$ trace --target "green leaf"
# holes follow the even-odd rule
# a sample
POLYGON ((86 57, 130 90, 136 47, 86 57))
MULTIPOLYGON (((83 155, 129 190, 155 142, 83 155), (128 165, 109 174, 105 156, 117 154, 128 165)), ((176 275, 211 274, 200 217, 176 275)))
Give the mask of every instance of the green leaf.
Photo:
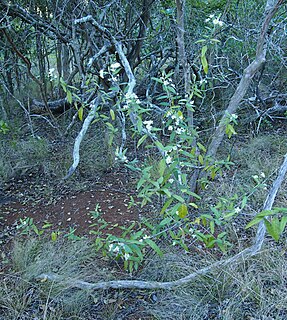
POLYGON ((205 57, 201 57, 201 63, 203 67, 203 69, 206 75, 208 72, 208 63, 206 57, 204 56, 205 57))
POLYGON ((204 160, 202 155, 200 153, 198 156, 198 159, 201 165, 205 164, 204 163, 204 160))
POLYGON ((135 252, 140 259, 143 259, 143 255, 138 245, 133 244, 132 246, 131 244, 131 247, 133 251, 134 252, 135 252))
POLYGON ((161 210, 160 213, 163 214, 171 204, 173 202, 173 198, 171 198, 167 200, 161 210))
POLYGON ((114 110, 110 109, 111 120, 112 118, 113 122, 115 119, 115 115, 114 110))
POLYGON ((205 149, 204 145, 200 144, 202 143, 197 142, 197 146, 200 147, 198 148, 204 152, 206 152, 206 147, 205 149))
POLYGON ((177 200, 182 203, 186 202, 185 201, 181 196, 174 194, 173 197, 177 200))
POLYGON ((245 228, 246 229, 247 229, 261 222, 262 221, 262 217, 256 217, 248 223, 245 228))
POLYGON ((280 222, 280 233, 282 234, 283 233, 287 223, 287 216, 283 216, 280 222))
POLYGON ((137 148, 139 148, 140 145, 146 140, 147 136, 147 134, 146 134, 140 138, 137 144, 137 148))
POLYGON ((67 90, 66 95, 67 93, 67 100, 70 105, 72 102, 72 95, 71 91, 67 90))
POLYGON ((278 241, 280 237, 279 222, 278 218, 274 218, 271 222, 265 218, 264 219, 264 223, 268 232, 272 237, 275 241, 278 241))
POLYGON ((165 160, 166 159, 161 159, 158 164, 159 173, 161 177, 163 176, 167 166, 165 160))
POLYGON ((181 204, 179 208, 178 209, 178 216, 181 218, 185 218, 187 215, 188 214, 188 210, 186 204, 181 204))
POLYGON ((162 151, 164 151, 165 148, 164 147, 161 142, 157 141, 155 141, 155 145, 162 151))
POLYGON ((57 233, 56 232, 52 232, 51 235, 51 237, 52 241, 56 241, 57 239, 57 233))
POLYGON ((205 57, 207 50, 208 49, 206 45, 202 47, 201 53, 201 57, 205 57))
POLYGON ((215 224, 213 220, 210 221, 210 226, 209 224, 211 234, 214 234, 215 228, 215 224))
POLYGON ((82 106, 78 111, 78 116, 81 122, 83 119, 83 113, 84 109, 82 106))
POLYGON ((155 242, 150 239, 145 239, 145 242, 158 254, 161 258, 163 255, 163 253, 162 252, 155 242))
POLYGON ((165 193, 168 198, 171 198, 171 201, 173 199, 171 197, 173 196, 172 195, 170 191, 166 188, 163 188, 161 191, 165 193))
POLYGON ((242 209, 246 206, 248 199, 248 197, 246 196, 244 196, 241 204, 241 209, 242 209))

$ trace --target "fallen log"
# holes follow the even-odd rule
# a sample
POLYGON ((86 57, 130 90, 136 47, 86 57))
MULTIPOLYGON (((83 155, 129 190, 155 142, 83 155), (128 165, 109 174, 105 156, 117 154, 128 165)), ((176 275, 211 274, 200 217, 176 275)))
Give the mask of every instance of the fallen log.
MULTIPOLYGON (((62 113, 72 107, 72 104, 67 101, 67 98, 63 98, 58 100, 53 101, 49 101, 47 104, 49 109, 54 113, 62 113)), ((44 113, 46 111, 44 103, 33 98, 31 108, 32 112, 42 114, 40 113, 44 113)))

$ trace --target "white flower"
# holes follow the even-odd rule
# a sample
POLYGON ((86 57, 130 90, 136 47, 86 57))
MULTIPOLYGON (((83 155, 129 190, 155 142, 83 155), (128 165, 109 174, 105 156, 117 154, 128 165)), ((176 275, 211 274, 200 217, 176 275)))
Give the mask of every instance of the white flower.
POLYGON ((166 164, 168 164, 172 163, 172 157, 168 156, 166 158, 166 164))
POLYGON ((176 131, 177 134, 181 134, 186 131, 185 130, 184 128, 177 128, 176 131))
POLYGON ((144 235, 143 239, 146 240, 144 239, 149 239, 150 237, 148 235, 144 235))
POLYGON ((174 181, 174 179, 170 178, 168 181, 172 184, 174 181))
POLYGON ((258 178, 258 175, 254 175, 251 177, 255 180, 258 180, 259 176, 258 178))
POLYGON ((130 255, 127 253, 124 254, 124 259, 127 260, 129 259, 130 255))
POLYGON ((173 118, 173 120, 177 118, 176 115, 173 114, 171 117, 172 120, 173 118))
POLYGON ((146 126, 146 129, 150 132, 152 128, 153 121, 151 120, 147 120, 142 123, 146 126))
POLYGON ((115 71, 117 69, 121 67, 120 63, 116 62, 112 64, 111 63, 110 69, 111 71, 115 71))
POLYGON ((241 208, 237 207, 234 209, 235 214, 236 213, 240 213, 241 212, 241 208))
POLYGON ((176 211, 176 215, 179 215, 179 211, 176 211))
POLYGON ((127 110, 128 109, 128 105, 127 104, 122 107, 123 110, 127 110))
POLYGON ((219 20, 219 18, 214 18, 216 19, 212 19, 214 20, 212 21, 214 25, 224 26, 223 25, 223 21, 219 20))
POLYGON ((137 95, 134 93, 132 93, 134 92, 130 93, 129 92, 125 94, 125 98, 128 104, 132 102, 137 102, 135 103, 140 104, 140 101, 137 95))
POLYGON ((117 254, 118 254, 120 250, 119 246, 116 246, 113 248, 113 252, 117 254))
POLYGON ((173 130, 173 128, 170 124, 170 126, 168 126, 168 130, 171 131, 173 130))
POLYGON ((265 178, 266 177, 264 172, 261 172, 260 176, 263 178, 265 178))

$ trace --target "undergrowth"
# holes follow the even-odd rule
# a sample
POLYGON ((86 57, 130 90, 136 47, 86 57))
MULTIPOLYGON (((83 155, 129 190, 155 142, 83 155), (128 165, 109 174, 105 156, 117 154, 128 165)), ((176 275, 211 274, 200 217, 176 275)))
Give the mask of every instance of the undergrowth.
MULTIPOLYGON (((214 269, 211 273, 174 290, 106 290, 92 291, 77 289, 69 286, 69 282, 58 282, 40 281, 36 279, 40 273, 56 273, 67 279, 77 279, 93 282, 105 281, 122 278, 130 278, 129 274, 121 274, 114 265, 96 256, 92 247, 88 241, 82 240, 76 242, 61 240, 55 242, 45 239, 30 239, 15 240, 9 261, 1 265, 5 268, 1 275, 0 298, 0 320, 17 319, 124 319, 225 319, 286 319, 287 315, 286 300, 286 289, 287 263, 285 252, 286 248, 282 243, 276 247, 269 245, 258 255, 247 261, 240 261, 227 267, 214 269)), ((150 257, 136 275, 136 278, 149 281, 169 281, 177 279, 217 260, 216 251, 210 252, 203 250, 198 250, 188 254, 168 247, 163 257, 150 257)))

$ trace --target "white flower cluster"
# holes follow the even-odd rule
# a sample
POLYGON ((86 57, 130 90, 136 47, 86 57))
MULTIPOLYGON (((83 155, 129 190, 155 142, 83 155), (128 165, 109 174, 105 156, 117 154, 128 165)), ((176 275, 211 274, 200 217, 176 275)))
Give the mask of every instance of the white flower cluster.
POLYGON ((236 122, 236 119, 238 119, 238 115, 236 114, 231 114, 230 117, 230 122, 236 122))
POLYGON ((237 214, 241 212, 241 208, 240 207, 236 207, 234 210, 235 214, 236 212, 237 214))
POLYGON ((264 180, 266 177, 265 173, 263 171, 262 173, 261 171, 260 176, 256 175, 252 175, 252 177, 256 183, 263 187, 263 190, 267 190, 267 184, 262 182, 264 182, 263 178, 264 180))
POLYGON ((224 22, 219 19, 219 17, 216 18, 214 14, 212 14, 204 21, 206 22, 213 21, 211 22, 215 25, 217 25, 221 27, 224 25, 224 22))
POLYGON ((125 103, 122 107, 123 110, 128 110, 129 106, 130 105, 135 104, 139 105, 141 102, 136 94, 132 92, 132 93, 127 92, 125 95, 125 99, 126 105, 125 103))
POLYGON ((138 241, 142 243, 144 239, 145 240, 151 238, 147 235, 144 235, 144 237, 138 241))
POLYGON ((146 120, 144 121, 143 122, 144 126, 145 125, 147 131, 150 132, 151 132, 151 131, 153 127, 152 128, 153 121, 151 120, 146 120))
POLYGON ((182 123, 183 119, 183 115, 180 111, 176 112, 173 112, 173 110, 169 110, 166 114, 165 116, 173 120, 174 120, 174 125, 170 125, 168 126, 168 130, 171 131, 176 130, 176 133, 180 134, 186 131, 182 128, 176 128, 182 123))
POLYGON ((163 85, 165 86, 169 86, 175 89, 175 86, 173 82, 172 84, 172 80, 171 78, 167 78, 161 77, 160 80, 161 80, 163 85))
POLYGON ((167 156, 165 160, 166 162, 166 164, 171 164, 172 162, 172 157, 171 156, 167 156))
POLYGON ((122 243, 116 243, 118 244, 113 243, 115 244, 110 244, 108 250, 110 252, 115 254, 116 255, 120 255, 126 260, 128 260, 130 256, 130 254, 126 253, 124 248, 124 244, 122 243))

